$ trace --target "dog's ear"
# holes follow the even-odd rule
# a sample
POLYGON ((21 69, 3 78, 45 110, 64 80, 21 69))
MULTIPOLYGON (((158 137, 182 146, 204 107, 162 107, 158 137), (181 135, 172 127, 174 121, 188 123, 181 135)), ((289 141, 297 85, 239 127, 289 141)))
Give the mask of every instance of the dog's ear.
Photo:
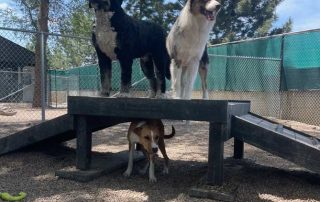
POLYGON ((118 0, 120 7, 122 5, 123 1, 124 0, 118 0))
POLYGON ((133 131, 134 131, 135 134, 140 135, 143 127, 144 124, 145 126, 146 122, 144 121, 142 121, 138 123, 137 124, 133 131))
POLYGON ((91 2, 89 2, 89 7, 91 10, 92 7, 91 2))
POLYGON ((133 131, 136 135, 140 136, 142 130, 142 126, 138 127, 136 127, 133 131))

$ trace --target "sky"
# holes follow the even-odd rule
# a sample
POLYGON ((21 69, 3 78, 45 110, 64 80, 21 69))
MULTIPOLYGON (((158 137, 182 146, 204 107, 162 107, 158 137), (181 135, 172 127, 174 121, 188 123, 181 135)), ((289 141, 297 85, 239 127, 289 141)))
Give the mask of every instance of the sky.
POLYGON ((291 31, 302 31, 304 30, 320 28, 320 0, 285 0, 280 4, 279 4, 276 10, 276 13, 279 18, 275 24, 273 25, 282 25, 290 18, 290 16, 293 21, 293 30, 291 31))
MULTIPOLYGON (((284 24, 290 17, 293 21, 293 27, 292 31, 302 31, 304 30, 320 28, 320 0, 285 0, 276 8, 276 13, 279 18, 274 24, 274 27, 278 27, 284 24)), ((11 0, 0 0, 0 9, 4 9, 13 6, 11 0)))

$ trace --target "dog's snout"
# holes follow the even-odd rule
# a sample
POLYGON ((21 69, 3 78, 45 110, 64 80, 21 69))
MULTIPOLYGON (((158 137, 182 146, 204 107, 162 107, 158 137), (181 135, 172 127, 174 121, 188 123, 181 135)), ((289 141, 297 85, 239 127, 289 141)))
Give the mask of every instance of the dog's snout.
POLYGON ((158 152, 158 148, 152 148, 153 153, 157 153, 158 152))

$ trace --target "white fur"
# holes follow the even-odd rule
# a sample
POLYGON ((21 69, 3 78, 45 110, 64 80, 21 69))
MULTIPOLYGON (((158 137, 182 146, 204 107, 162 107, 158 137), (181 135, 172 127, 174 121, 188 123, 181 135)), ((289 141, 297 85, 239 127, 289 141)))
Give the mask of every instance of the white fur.
POLYGON ((96 41, 100 48, 102 52, 103 52, 111 59, 116 61, 117 57, 114 51, 117 45, 116 42, 117 33, 115 32, 113 27, 111 27, 111 22, 110 20, 114 13, 115 12, 106 12, 102 10, 98 10, 95 12, 96 18, 96 26, 95 31, 96 37, 96 41))
POLYGON ((155 176, 154 169, 154 163, 152 159, 150 160, 149 173, 149 181, 152 182, 156 182, 157 180, 155 176))
POLYGON ((129 137, 130 141, 130 143, 138 143, 139 141, 139 137, 136 133, 132 132, 131 132, 129 137))
POLYGON ((152 149, 154 149, 158 148, 158 146, 155 141, 154 136, 154 134, 152 130, 151 132, 151 138, 152 140, 151 145, 152 149))
POLYGON ((131 143, 131 148, 129 152, 129 157, 127 170, 122 174, 126 177, 129 177, 131 175, 133 167, 133 161, 134 155, 133 157, 134 153, 134 143, 131 143))
POLYGON ((135 143, 139 142, 139 138, 138 135, 133 132, 131 132, 129 137, 131 146, 130 149, 129 153, 129 157, 127 169, 123 174, 125 177, 129 177, 131 175, 133 167, 134 148, 135 143))
MULTIPOLYGON (((182 10, 177 20, 173 26, 167 38, 166 45, 168 52, 172 59, 171 63, 172 87, 176 98, 181 99, 191 99, 193 87, 198 69, 200 60, 209 37, 209 34, 213 27, 215 20, 209 21, 203 14, 195 15, 190 12, 190 0, 188 0, 185 6, 182 10)), ((206 4, 206 9, 211 11, 214 10, 219 3, 215 0, 211 0, 206 4)))

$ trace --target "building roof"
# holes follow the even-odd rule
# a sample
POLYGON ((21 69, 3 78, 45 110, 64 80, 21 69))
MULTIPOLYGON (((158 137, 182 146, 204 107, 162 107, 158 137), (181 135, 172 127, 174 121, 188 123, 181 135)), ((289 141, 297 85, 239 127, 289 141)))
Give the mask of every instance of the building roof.
POLYGON ((1 36, 0 37, 0 63, 5 64, 10 64, 16 66, 34 66, 35 62, 35 54, 31 51, 1 36))

